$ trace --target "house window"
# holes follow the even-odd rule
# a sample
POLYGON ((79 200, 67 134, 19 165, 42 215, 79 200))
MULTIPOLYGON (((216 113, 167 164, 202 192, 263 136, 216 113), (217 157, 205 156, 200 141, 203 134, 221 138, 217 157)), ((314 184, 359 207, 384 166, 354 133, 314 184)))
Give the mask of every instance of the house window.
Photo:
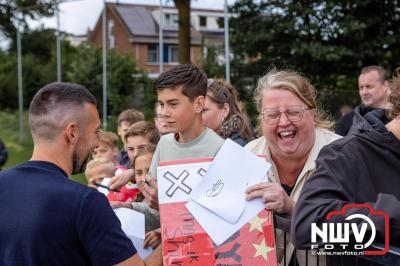
POLYGON ((158 45, 148 45, 147 54, 147 62, 150 63, 158 63, 159 61, 159 52, 158 45))
POLYGON ((207 27, 207 17, 205 16, 201 16, 199 17, 200 21, 199 23, 200 27, 207 27))
POLYGON ((115 44, 114 31, 114 23, 112 19, 108 21, 108 34, 109 44, 109 48, 115 48, 115 44))
POLYGON ((178 63, 179 61, 179 51, 178 46, 169 46, 168 53, 168 62, 171 63, 178 63))
POLYGON ((176 14, 167 14, 169 13, 165 14, 164 18, 164 22, 165 26, 170 26, 175 27, 173 26, 178 26, 178 15, 176 14))
POLYGON ((224 17, 218 17, 217 19, 217 23, 219 28, 222 29, 224 28, 224 17))

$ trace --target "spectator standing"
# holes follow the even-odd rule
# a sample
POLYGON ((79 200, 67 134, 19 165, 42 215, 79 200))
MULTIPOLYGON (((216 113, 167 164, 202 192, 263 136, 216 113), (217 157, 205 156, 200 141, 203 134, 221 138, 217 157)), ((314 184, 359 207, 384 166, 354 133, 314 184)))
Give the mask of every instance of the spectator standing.
POLYGON ((215 80, 209 79, 207 93, 205 100, 204 108, 202 112, 202 118, 205 125, 219 134, 224 139, 229 138, 242 146, 254 139, 253 135, 253 131, 246 116, 240 108, 236 92, 232 85, 221 79, 215 80))
POLYGON ((362 68, 361 72, 358 78, 358 84, 359 92, 362 104, 356 107, 354 111, 348 113, 341 118, 336 126, 335 133, 345 137, 349 133, 351 128, 353 124, 353 120, 355 113, 359 113, 362 116, 369 112, 378 108, 386 109, 390 109, 390 104, 388 100, 388 96, 390 92, 388 82, 385 78, 385 72, 383 68, 379 66, 372 65, 362 68))

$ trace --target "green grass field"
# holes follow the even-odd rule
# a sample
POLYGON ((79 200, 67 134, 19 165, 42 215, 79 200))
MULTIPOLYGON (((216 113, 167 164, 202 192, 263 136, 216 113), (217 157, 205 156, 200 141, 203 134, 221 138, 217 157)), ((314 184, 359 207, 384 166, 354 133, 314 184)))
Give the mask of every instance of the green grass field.
MULTIPOLYGON (((28 123, 28 117, 25 113, 24 120, 24 137, 21 143, 19 141, 19 119, 17 111, 10 112, 6 111, 0 111, 0 137, 3 141, 7 147, 8 151, 8 159, 6 163, 2 168, 4 170, 10 168, 31 158, 33 147, 33 142, 30 133, 28 123)), ((86 181, 83 174, 76 175, 72 176, 71 175, 71 179, 86 185, 86 181)))

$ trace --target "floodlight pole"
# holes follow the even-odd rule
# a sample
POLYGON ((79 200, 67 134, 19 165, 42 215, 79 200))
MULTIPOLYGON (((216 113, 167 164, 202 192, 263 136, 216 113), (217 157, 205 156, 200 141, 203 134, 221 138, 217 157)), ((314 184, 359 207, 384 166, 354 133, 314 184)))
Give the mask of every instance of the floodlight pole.
POLYGON ((61 72, 61 55, 60 36, 60 22, 59 5, 59 1, 55 0, 54 1, 56 8, 57 27, 56 38, 56 48, 57 66, 57 81, 60 82, 62 81, 61 72))
POLYGON ((17 53, 18 75, 18 92, 19 114, 19 141, 21 144, 24 138, 24 129, 23 98, 23 79, 22 66, 21 35, 19 27, 20 27, 20 20, 18 17, 16 30, 17 46, 17 53))
POLYGON ((230 55, 229 46, 229 24, 228 11, 227 0, 224 0, 224 27, 225 47, 225 73, 226 79, 229 83, 230 81, 230 58, 229 53, 230 55))
POLYGON ((160 75, 163 71, 163 36, 164 18, 163 11, 162 0, 160 0, 159 4, 160 8, 159 27, 159 69, 160 75))
POLYGON ((106 5, 106 1, 104 0, 104 7, 102 21, 102 55, 103 75, 103 129, 107 131, 107 48, 106 29, 107 25, 106 16, 106 10, 107 6, 106 5))

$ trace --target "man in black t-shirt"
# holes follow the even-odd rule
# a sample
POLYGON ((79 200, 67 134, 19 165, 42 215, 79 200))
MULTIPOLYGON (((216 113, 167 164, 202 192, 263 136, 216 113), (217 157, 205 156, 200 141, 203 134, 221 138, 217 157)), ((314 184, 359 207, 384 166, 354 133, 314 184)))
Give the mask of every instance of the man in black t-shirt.
MULTIPOLYGON (((29 123, 34 143, 32 159, 13 168, 0 173, 0 265, 144 265, 132 243, 121 229, 121 224, 109 205, 107 199, 95 190, 67 179, 69 175, 82 172, 90 153, 97 144, 97 134, 100 124, 94 96, 82 86, 71 83, 51 83, 38 91, 31 102, 29 110, 29 123)), ((152 265, 162 265, 161 251, 160 247, 145 261, 152 265)))

